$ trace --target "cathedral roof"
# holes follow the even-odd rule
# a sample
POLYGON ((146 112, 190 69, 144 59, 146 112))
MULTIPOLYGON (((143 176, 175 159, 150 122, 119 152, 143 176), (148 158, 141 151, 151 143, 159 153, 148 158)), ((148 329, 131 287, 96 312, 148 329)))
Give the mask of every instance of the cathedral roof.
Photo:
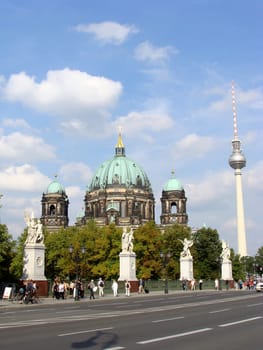
POLYGON ((54 194, 58 193, 59 194, 63 194, 65 193, 65 189, 64 188, 56 179, 56 178, 55 176, 55 180, 52 181, 49 185, 46 192, 48 194, 54 194))
POLYGON ((165 184, 163 188, 164 191, 183 191, 184 189, 182 185, 179 180, 175 178, 173 170, 171 176, 171 177, 165 184))
POLYGON ((94 175, 92 179, 89 187, 89 191, 93 191, 99 189, 105 189, 109 187, 114 187, 141 188, 148 191, 152 193, 151 185, 149 180, 143 168, 132 160, 126 157, 125 152, 125 148, 122 139, 121 135, 119 132, 118 141, 115 147, 115 153, 114 157, 104 162, 97 170, 94 175))

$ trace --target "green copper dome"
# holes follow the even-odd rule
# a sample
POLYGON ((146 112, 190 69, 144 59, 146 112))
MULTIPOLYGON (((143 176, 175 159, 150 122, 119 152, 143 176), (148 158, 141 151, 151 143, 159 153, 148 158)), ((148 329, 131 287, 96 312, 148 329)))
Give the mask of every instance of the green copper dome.
POLYGON ((57 180, 53 180, 49 185, 47 189, 47 194, 54 194, 58 193, 61 194, 65 193, 65 189, 64 188, 57 180))
POLYGON ((147 191, 152 192, 151 185, 149 180, 143 168, 133 161, 125 156, 125 149, 122 140, 121 136, 119 133, 118 141, 115 148, 115 156, 111 159, 104 162, 97 170, 92 179, 89 187, 89 191, 93 191, 99 189, 104 189, 110 187, 115 187, 115 186, 131 188, 142 188, 147 191))
POLYGON ((177 180, 174 176, 174 172, 172 172, 172 176, 165 184, 163 188, 164 191, 183 191, 184 189, 182 185, 179 180, 177 180))

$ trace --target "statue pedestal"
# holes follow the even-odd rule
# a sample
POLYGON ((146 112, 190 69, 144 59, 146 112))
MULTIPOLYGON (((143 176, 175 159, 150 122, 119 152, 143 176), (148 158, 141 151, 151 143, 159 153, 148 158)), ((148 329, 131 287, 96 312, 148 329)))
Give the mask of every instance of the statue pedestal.
POLYGON ((232 274, 232 262, 230 260, 226 260, 222 262, 221 269, 221 279, 224 280, 228 281, 233 279, 232 274))
POLYGON ((44 244, 38 243, 29 243, 24 246, 23 269, 23 275, 20 279, 25 283, 32 280, 36 282, 37 288, 37 292, 38 296, 48 296, 48 282, 44 274, 45 262, 45 248, 44 244))
POLYGON ((36 243, 30 243, 25 245, 24 249, 23 266, 23 274, 22 279, 25 280, 41 281, 46 280, 46 278, 44 274, 45 262, 45 248, 44 244, 36 243))
POLYGON ((121 281, 137 281, 136 274, 136 254, 132 252, 122 252, 119 254, 120 260, 120 276, 118 280, 121 281))
POLYGON ((180 260, 180 280, 192 280, 193 278, 193 260, 192 256, 187 256, 185 257, 181 257, 180 260))

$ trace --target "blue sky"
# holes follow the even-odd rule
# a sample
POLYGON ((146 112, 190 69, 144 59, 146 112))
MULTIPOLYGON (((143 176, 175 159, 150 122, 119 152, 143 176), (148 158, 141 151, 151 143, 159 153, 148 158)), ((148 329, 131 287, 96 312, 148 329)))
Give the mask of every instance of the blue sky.
POLYGON ((262 157, 263 63, 263 1, 217 0, 158 0, 95 0, 48 0, 44 1, 0 0, 0 7, 0 163, 1 223, 6 224, 15 239, 25 228, 24 211, 33 211, 38 218, 41 214, 41 196, 57 173, 70 199, 70 225, 74 224, 76 216, 83 206, 85 190, 97 168, 106 160, 113 157, 119 126, 121 126, 127 156, 142 166, 150 179, 156 200, 156 222, 159 223, 161 190, 173 170, 185 188, 190 227, 199 227, 203 225, 217 229, 221 238, 237 251, 237 245, 234 173, 227 163, 232 150, 233 118, 231 99, 231 82, 235 80, 238 129, 242 149, 247 159, 247 165, 242 172, 248 255, 254 255, 263 244, 262 224, 263 164, 262 157))

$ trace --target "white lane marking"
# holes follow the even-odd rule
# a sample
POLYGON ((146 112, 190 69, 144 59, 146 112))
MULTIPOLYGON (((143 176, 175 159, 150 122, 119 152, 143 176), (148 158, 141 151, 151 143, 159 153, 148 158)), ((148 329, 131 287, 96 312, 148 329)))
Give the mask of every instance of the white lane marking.
POLYGON ((103 350, 118 350, 125 349, 125 347, 114 347, 110 348, 106 348, 103 350))
POLYGON ((88 330, 82 331, 73 332, 69 333, 58 334, 59 337, 68 336, 80 334, 87 333, 102 331, 109 330, 113 329, 113 327, 109 327, 107 328, 101 328, 88 330))
POLYGON ((212 328, 205 328, 203 329, 202 329, 186 332, 172 335, 164 337, 150 339, 148 340, 137 342, 137 344, 147 344, 162 341, 176 338, 186 336, 191 335, 208 331, 212 330, 212 328))
POLYGON ((133 304, 139 304, 137 303, 142 304, 143 303, 144 304, 146 302, 150 302, 155 301, 153 302, 158 301, 162 301, 163 299, 164 298, 152 299, 147 299, 149 298, 142 300, 144 301, 140 300, 138 301, 133 301, 133 304))
POLYGON ((223 312, 231 310, 232 309, 227 308, 229 309, 226 308, 226 309, 217 310, 209 312, 210 314, 223 312))
POLYGON ((182 319, 185 317, 181 316, 183 317, 177 317, 164 319, 156 320, 152 321, 152 323, 156 323, 170 321, 175 320, 182 319))
POLYGON ((229 323, 219 325, 219 327, 226 327, 234 325, 243 323, 252 321, 257 320, 263 318, 262 316, 257 316, 259 317, 255 317, 247 319, 237 321, 229 323))
POLYGON ((251 304, 247 305, 247 307, 251 307, 263 305, 263 303, 254 303, 256 304, 251 304))

